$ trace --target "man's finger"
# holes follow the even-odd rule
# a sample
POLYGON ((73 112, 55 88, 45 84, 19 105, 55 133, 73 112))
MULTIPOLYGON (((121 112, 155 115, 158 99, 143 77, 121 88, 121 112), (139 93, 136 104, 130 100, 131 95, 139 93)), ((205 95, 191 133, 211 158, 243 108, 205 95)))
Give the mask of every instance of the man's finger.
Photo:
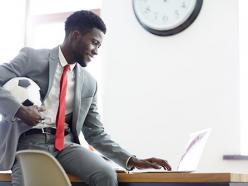
POLYGON ((167 161, 162 159, 154 158, 150 158, 146 160, 152 163, 154 163, 162 167, 166 170, 171 170, 171 167, 167 161))
POLYGON ((171 170, 171 166, 169 165, 167 161, 162 161, 164 160, 160 161, 159 165, 160 165, 166 170, 171 170))
POLYGON ((46 110, 44 106, 39 106, 41 107, 37 107, 37 110, 40 112, 42 112, 46 110))
POLYGON ((168 164, 164 165, 163 164, 163 168, 166 170, 170 171, 171 170, 171 166, 168 164))
POLYGON ((170 171, 171 170, 171 166, 167 163, 169 162, 162 162, 162 165, 165 170, 169 170, 170 171))

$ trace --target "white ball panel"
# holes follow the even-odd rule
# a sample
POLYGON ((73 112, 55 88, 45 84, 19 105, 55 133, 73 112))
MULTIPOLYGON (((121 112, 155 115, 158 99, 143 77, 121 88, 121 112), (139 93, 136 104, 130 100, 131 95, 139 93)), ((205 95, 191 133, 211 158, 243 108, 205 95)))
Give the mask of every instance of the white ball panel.
POLYGON ((10 91, 11 95, 16 98, 16 99, 19 103, 23 103, 24 101, 28 99, 29 100, 36 105, 41 106, 40 91, 40 87, 32 80, 28 78, 24 77, 16 77, 11 79, 3 85, 3 88, 9 91, 10 91), (30 84, 27 88, 18 86, 18 81, 23 79, 27 79, 30 83, 30 84))

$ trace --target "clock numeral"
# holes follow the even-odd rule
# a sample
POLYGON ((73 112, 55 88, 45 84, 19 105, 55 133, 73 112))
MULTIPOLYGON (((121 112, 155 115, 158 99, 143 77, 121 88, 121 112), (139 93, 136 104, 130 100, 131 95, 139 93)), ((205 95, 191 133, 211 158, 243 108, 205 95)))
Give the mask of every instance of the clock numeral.
POLYGON ((144 11, 144 14, 149 14, 151 11, 150 7, 146 7, 144 11))
POLYGON ((157 20, 158 16, 158 12, 154 12, 154 20, 157 20))
POLYGON ((174 13, 177 19, 178 17, 179 19, 180 14, 178 10, 175 10, 174 13))
POLYGON ((168 20, 168 16, 164 15, 162 18, 162 21, 166 23, 168 20))
POLYGON ((186 3, 184 2, 182 2, 181 6, 184 10, 186 7, 186 3))

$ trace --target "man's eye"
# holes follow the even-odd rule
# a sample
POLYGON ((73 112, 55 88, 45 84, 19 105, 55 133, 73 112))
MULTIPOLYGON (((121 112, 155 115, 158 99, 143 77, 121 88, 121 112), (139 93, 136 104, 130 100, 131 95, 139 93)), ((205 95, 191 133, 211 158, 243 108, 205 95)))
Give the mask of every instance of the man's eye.
POLYGON ((100 43, 98 41, 94 40, 93 39, 92 44, 98 48, 100 47, 100 43))
POLYGON ((93 40, 92 42, 94 45, 98 45, 98 42, 93 40))

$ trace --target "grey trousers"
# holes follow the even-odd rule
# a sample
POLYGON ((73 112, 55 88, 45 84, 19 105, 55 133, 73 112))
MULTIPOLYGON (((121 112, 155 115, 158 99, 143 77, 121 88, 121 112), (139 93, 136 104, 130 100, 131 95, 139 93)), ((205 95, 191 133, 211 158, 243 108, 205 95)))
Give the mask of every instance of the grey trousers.
MULTIPOLYGON (((118 184, 116 172, 113 169, 103 158, 79 145, 72 142, 72 135, 68 134, 65 138, 65 148, 59 152, 56 150, 54 148, 55 135, 47 134, 33 134, 22 136, 19 140, 18 149, 16 150, 33 149, 43 150, 52 154, 60 163, 67 173, 80 177, 81 180, 87 183, 91 186, 117 186, 118 184)), ((16 159, 12 169, 12 186, 24 186, 24 184, 20 164, 16 159)))

